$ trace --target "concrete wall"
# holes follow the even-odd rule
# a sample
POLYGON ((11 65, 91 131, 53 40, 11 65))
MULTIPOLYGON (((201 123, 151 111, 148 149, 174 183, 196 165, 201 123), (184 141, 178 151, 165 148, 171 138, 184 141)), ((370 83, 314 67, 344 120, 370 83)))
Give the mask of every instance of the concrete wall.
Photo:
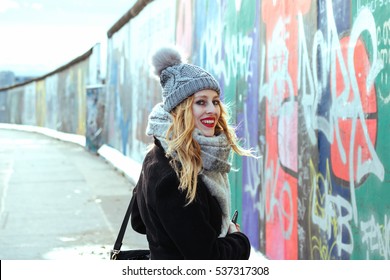
MULTIPOLYGON (((166 1, 158 0, 152 2, 108 39, 105 115, 104 122, 104 142, 141 164, 149 139, 145 135, 147 117, 153 105, 161 100, 158 82, 150 78, 148 59, 153 49, 166 44, 177 44, 187 52, 190 61, 205 68, 217 77, 223 89, 223 100, 232 105, 233 120, 244 145, 252 147, 263 155, 260 160, 235 158, 234 164, 240 171, 231 174, 233 208, 240 209, 242 230, 250 237, 252 245, 272 259, 390 259, 390 253, 390 138, 389 134, 390 122, 390 56, 390 1, 368 0, 347 1, 343 0, 296 0, 253 0, 239 1, 217 0, 192 1, 188 0, 166 1)), ((8 114, 8 121, 17 123, 34 122, 34 109, 24 98, 36 98, 38 111, 35 115, 35 123, 75 133, 82 132, 80 123, 82 98, 76 93, 73 97, 65 92, 67 76, 56 75, 43 83, 13 89, 12 94, 23 98, 8 98, 7 110, 23 112, 8 114), (45 102, 36 95, 51 85, 53 95, 46 95, 46 102, 57 95, 66 97, 57 110, 42 109, 45 102), (60 120, 66 110, 79 113, 70 119, 60 120), (52 115, 61 122, 48 122, 52 115)), ((76 88, 86 86, 68 78, 70 87, 76 88)), ((0 103, 4 99, 0 90, 0 103)))
POLYGON ((106 114, 105 123, 106 143, 122 152, 124 155, 128 156, 141 163, 147 146, 150 142, 145 133, 149 113, 155 104, 161 101, 159 84, 156 79, 151 79, 149 75, 150 71, 149 56, 157 46, 174 43, 175 19, 175 1, 155 1, 150 4, 136 17, 131 20, 112 36, 108 41, 108 47, 107 76, 106 80, 107 90, 106 114))
POLYGON ((0 122, 15 124, 33 125, 38 126, 45 127, 63 132, 76 134, 85 135, 86 131, 86 86, 100 82, 99 77, 99 68, 100 46, 96 45, 84 54, 65 65, 44 76, 22 84, 0 89, 0 122))

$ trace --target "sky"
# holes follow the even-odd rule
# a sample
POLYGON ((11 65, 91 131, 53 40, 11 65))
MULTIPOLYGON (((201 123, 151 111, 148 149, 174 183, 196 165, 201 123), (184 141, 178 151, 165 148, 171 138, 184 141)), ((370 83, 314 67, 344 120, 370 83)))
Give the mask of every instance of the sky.
POLYGON ((17 75, 24 76, 41 76, 56 69, 88 51, 97 43, 101 43, 103 50, 107 42, 107 32, 134 4, 136 0, 6 0, 0 0, 0 71, 12 71, 17 75))

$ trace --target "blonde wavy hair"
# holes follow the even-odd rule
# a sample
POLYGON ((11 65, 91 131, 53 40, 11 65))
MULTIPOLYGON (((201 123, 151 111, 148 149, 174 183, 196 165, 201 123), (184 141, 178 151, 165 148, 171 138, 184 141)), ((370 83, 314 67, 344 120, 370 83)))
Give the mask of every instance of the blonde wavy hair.
MULTIPOLYGON (((173 118, 173 122, 167 131, 166 138, 168 145, 167 156, 172 158, 171 164, 180 180, 179 189, 186 192, 187 205, 194 201, 196 194, 198 175, 202 169, 201 148, 197 141, 193 139, 192 134, 195 128, 195 124, 192 111, 192 106, 194 102, 194 96, 190 96, 171 111, 173 118)), ((221 102, 219 104, 221 113, 215 129, 215 134, 225 133, 228 142, 235 153, 242 156, 253 156, 252 151, 244 149, 238 144, 238 140, 234 130, 228 123, 229 115, 227 110, 221 102)))

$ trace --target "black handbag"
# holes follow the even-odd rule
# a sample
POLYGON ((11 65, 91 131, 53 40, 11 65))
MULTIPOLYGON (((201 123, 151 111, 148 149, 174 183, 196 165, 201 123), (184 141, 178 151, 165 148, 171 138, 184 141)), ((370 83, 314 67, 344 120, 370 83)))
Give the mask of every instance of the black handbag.
POLYGON ((124 218, 119 232, 113 248, 110 253, 110 260, 150 260, 150 250, 144 249, 123 250, 123 251, 119 250, 121 249, 123 239, 132 210, 134 204, 136 192, 134 192, 124 218))

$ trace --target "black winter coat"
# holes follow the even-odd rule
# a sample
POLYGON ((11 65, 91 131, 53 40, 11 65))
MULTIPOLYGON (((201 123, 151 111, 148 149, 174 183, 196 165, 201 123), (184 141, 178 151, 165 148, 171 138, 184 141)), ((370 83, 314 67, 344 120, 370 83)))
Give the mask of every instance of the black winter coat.
POLYGON ((210 193, 199 176, 196 197, 192 203, 186 206, 186 193, 178 190, 179 180, 174 170, 171 166, 159 141, 155 140, 155 146, 145 157, 140 177, 135 189, 136 197, 131 218, 131 223, 134 230, 147 236, 152 259, 248 259, 250 254, 250 244, 248 238, 241 232, 230 234, 223 238, 219 238, 222 220, 222 213, 218 202, 210 193))

